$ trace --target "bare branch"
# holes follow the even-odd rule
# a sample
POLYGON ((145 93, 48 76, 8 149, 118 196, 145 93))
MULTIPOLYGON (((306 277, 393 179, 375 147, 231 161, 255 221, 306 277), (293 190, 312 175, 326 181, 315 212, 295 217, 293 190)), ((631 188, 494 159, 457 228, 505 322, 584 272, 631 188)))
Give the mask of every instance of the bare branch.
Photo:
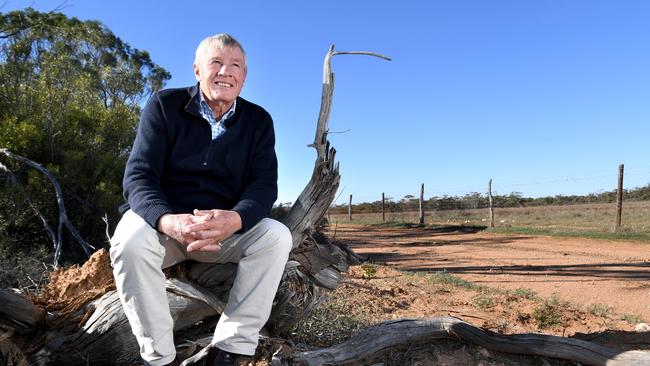
POLYGON ((333 201, 334 202, 336 202, 343 192, 345 191, 346 187, 344 186, 340 191, 339 193, 333 201))
POLYGON ((351 131, 351 129, 346 129, 348 130, 340 131, 328 131, 328 134, 343 134, 351 131))
POLYGON ((332 202, 337 190, 340 180, 338 165, 335 161, 336 150, 331 147, 327 137, 329 132, 328 123, 333 98, 334 84, 334 75, 331 69, 331 58, 338 54, 350 54, 367 55, 389 59, 385 56, 369 52, 335 52, 332 44, 324 59, 321 104, 315 134, 314 142, 307 146, 316 148, 317 157, 311 179, 291 208, 283 222, 292 231, 294 248, 298 247, 306 238, 309 232, 313 231, 327 211, 332 202))
POLYGON ((334 75, 331 69, 331 58, 336 55, 364 55, 376 57, 391 61, 389 57, 377 53, 362 51, 334 51, 334 45, 332 45, 325 57, 323 71, 323 89, 321 103, 321 107, 318 120, 315 139, 312 145, 316 150, 319 158, 326 156, 326 150, 328 130, 328 123, 333 96, 334 84, 334 75))
POLYGON ((102 222, 103 220, 106 226, 105 233, 107 240, 108 241, 110 242, 111 237, 109 233, 109 223, 107 214, 106 211, 102 217, 102 222))
POLYGON ((333 56, 338 55, 367 55, 382 58, 389 61, 393 61, 392 60, 391 58, 377 53, 361 51, 338 51, 333 53, 333 56))
POLYGON ((78 242, 84 251, 87 257, 89 257, 95 248, 84 240, 74 226, 68 219, 63 199, 63 193, 59 184, 55 177, 46 169, 39 164, 31 160, 11 152, 4 147, 0 152, 10 158, 19 161, 36 169, 45 175, 50 181, 54 188, 59 209, 59 221, 57 237, 55 248, 54 266, 57 267, 62 245, 62 234, 64 225, 78 242))
POLYGON ((17 183, 17 181, 14 173, 3 164, 0 161, 0 170, 6 172, 10 181, 10 182, 12 185, 16 185, 17 183))
POLYGON ((29 198, 26 200, 36 215, 40 218, 45 229, 53 244, 54 249, 56 250, 57 246, 57 239, 56 235, 52 229, 49 225, 46 219, 29 198))

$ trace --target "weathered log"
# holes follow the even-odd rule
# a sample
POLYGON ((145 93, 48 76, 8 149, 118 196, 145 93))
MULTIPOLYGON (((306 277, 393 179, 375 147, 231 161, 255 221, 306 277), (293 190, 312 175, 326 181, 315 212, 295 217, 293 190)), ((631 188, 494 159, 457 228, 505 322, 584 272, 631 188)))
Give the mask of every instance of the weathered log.
MULTIPOLYGON (((66 317, 64 326, 49 330, 47 337, 49 341, 41 348, 29 357, 29 364, 34 365, 60 364, 65 365, 131 365, 141 362, 137 343, 124 313, 116 291, 110 291, 77 312, 66 317)), ((167 292, 170 309, 174 323, 175 334, 211 318, 216 322, 216 316, 222 312, 225 304, 209 291, 195 284, 173 279, 167 281, 167 292)))
POLYGON ((576 361, 586 365, 613 366, 650 365, 650 352, 640 351, 621 352, 586 341, 575 339, 539 334, 501 335, 487 330, 475 327, 459 319, 450 317, 437 317, 439 318, 405 319, 386 322, 369 328, 338 345, 313 351, 293 353, 292 364, 309 366, 324 365, 369 364, 388 349, 418 343, 429 342, 436 339, 451 338, 473 343, 492 351, 526 355, 532 355, 576 361))
POLYGON ((19 292, 14 290, 0 289, 0 304, 3 304, 0 308, 0 323, 13 329, 18 332, 26 332, 40 324, 44 319, 45 311, 38 307, 28 298, 24 296, 19 292))

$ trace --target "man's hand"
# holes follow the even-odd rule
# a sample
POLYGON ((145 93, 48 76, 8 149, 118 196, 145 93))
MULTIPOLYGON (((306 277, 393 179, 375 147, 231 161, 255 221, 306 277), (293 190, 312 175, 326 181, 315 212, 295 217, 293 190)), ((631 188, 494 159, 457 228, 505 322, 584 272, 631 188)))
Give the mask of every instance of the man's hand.
POLYGON ((242 228, 242 221, 239 213, 234 211, 213 209, 215 210, 194 210, 195 223, 191 224, 187 228, 195 240, 189 243, 187 247, 187 252, 196 251, 217 251, 221 248, 220 243, 242 228))
POLYGON ((157 225, 157 230, 185 245, 188 245, 197 239, 192 234, 191 230, 188 229, 189 226, 195 224, 198 219, 194 216, 189 214, 166 214, 161 216, 157 225))

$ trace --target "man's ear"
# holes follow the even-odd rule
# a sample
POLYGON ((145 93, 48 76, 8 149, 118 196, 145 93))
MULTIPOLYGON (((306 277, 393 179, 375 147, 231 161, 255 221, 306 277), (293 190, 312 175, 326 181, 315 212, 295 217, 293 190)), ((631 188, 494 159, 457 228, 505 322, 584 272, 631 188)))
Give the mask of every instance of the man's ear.
POLYGON ((200 81, 200 70, 199 66, 195 63, 193 66, 195 77, 197 81, 200 81))

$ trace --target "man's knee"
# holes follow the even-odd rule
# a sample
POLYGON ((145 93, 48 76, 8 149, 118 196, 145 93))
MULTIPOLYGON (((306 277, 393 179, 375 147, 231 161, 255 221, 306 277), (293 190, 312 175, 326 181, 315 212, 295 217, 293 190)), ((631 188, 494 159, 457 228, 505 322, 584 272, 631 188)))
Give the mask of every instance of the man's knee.
POLYGON ((273 247, 274 251, 288 255, 292 248, 292 236, 290 230, 282 223, 276 220, 268 218, 264 218, 259 224, 262 225, 265 232, 265 238, 273 247))
POLYGON ((113 263, 117 260, 137 261, 143 258, 153 255, 164 255, 164 249, 158 240, 157 232, 146 223, 143 219, 131 212, 127 212, 119 223, 113 236, 110 241, 111 247, 110 252, 111 260, 113 263))

